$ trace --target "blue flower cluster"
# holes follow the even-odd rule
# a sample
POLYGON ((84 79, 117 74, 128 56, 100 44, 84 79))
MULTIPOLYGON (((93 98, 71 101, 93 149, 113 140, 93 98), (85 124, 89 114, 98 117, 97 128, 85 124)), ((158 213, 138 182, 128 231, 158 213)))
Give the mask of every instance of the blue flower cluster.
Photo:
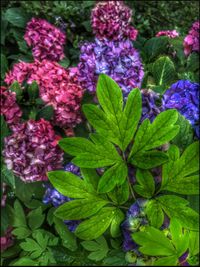
MULTIPOLYGON (((45 185, 46 189, 45 193, 43 197, 43 203, 46 204, 51 204, 55 207, 57 207, 63 204, 64 203, 72 200, 73 199, 66 196, 65 196, 60 193, 54 188, 49 184, 47 184, 45 185)), ((65 220, 64 222, 67 226, 70 231, 73 233, 80 222, 79 220, 65 220)), ((67 171, 79 176, 80 176, 80 170, 78 167, 71 163, 67 164, 64 169, 67 171)))
POLYGON ((166 109, 176 108, 174 109, 176 109, 190 122, 194 129, 196 133, 197 137, 199 137, 199 91, 200 87, 198 83, 195 83, 188 80, 179 80, 179 81, 171 85, 171 87, 165 92, 164 97, 164 104, 166 109))

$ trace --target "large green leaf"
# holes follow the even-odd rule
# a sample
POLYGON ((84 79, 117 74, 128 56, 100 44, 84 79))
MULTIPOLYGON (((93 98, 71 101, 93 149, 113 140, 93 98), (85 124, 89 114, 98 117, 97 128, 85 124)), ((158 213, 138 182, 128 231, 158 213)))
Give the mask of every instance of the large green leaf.
POLYGON ((160 37, 154 37, 146 41, 145 45, 144 46, 145 51, 147 55, 147 57, 149 61, 158 56, 166 52, 166 48, 168 43, 168 38, 166 36, 162 36, 160 37))
POLYGON ((25 12, 22 8, 17 8, 13 7, 6 10, 5 16, 6 20, 10 22, 11 24, 20 28, 25 28, 26 24, 30 18, 31 18, 29 14, 25 12))
POLYGON ((190 195, 191 194, 198 194, 199 188, 199 177, 195 174, 199 169, 198 159, 199 157, 199 142, 195 142, 187 147, 183 153, 180 158, 179 156, 178 147, 172 146, 168 152, 170 160, 163 167, 162 183, 161 190, 166 190, 182 194, 190 195))
POLYGON ((74 198, 86 198, 92 196, 93 196, 87 189, 86 185, 83 180, 79 179, 81 178, 77 176, 70 172, 68 172, 60 170, 61 171, 54 171, 50 172, 47 174, 50 181, 57 190, 62 194, 69 197, 74 198))
POLYGON ((153 266, 177 266, 178 260, 177 256, 175 255, 171 255, 173 256, 163 257, 158 259, 154 262, 153 266))
POLYGON ((132 235, 133 240, 138 244, 140 245, 139 251, 143 253, 144 254, 152 256, 170 256, 176 254, 176 250, 175 249, 168 238, 165 236, 163 232, 153 227, 149 226, 145 227, 145 231, 144 232, 140 232, 134 233, 132 235))
POLYGON ((115 215, 117 209, 113 207, 104 207, 94 216, 87 220, 86 220, 78 225, 75 232, 76 236, 80 238, 81 239, 87 240, 91 240, 97 238, 103 234, 107 229, 110 225, 115 215))
POLYGON ((85 199, 73 200, 65 203, 59 207, 58 208, 54 214, 58 217, 64 220, 77 220, 86 218, 96 213, 104 206, 109 203, 109 202, 99 198, 92 198, 88 199, 85 199))
POLYGON ((114 202, 117 204, 123 204, 128 201, 129 195, 129 187, 128 182, 126 179, 125 182, 120 186, 116 186, 115 189, 108 193, 109 198, 114 202))
POLYGON ((198 230, 199 228, 199 217, 198 213, 194 211, 194 210, 187 206, 189 204, 187 200, 184 199, 174 195, 164 195, 156 198, 156 199, 160 204, 165 213, 166 213, 168 217, 172 218, 177 219, 184 228, 191 230, 198 230))
POLYGON ((136 192, 140 195, 146 198, 151 198, 153 195, 155 190, 155 186, 154 179, 150 172, 146 170, 142 170, 138 169, 136 173, 136 177, 138 184, 134 185, 133 187, 136 192))
POLYGON ((119 209, 117 209, 114 216, 112 221, 111 224, 110 230, 111 234, 111 236, 115 238, 115 237, 119 236, 121 232, 120 231, 120 226, 125 217, 124 213, 119 209))
POLYGON ((176 74, 175 68, 174 64, 168 56, 162 56, 154 62, 152 69, 152 73, 155 80, 156 85, 160 85, 159 86, 163 85, 167 87, 168 86, 174 81, 176 74))
POLYGON ((117 185, 122 185, 124 182, 127 176, 128 172, 127 166, 122 160, 121 162, 116 164, 110 168, 106 171, 105 171, 103 175, 100 179, 98 187, 98 191, 101 193, 105 193, 109 192, 117 185))
POLYGON ((169 141, 175 137, 179 130, 179 126, 175 126, 176 120, 177 122, 178 115, 177 111, 173 109, 170 109, 159 114, 153 122, 152 125, 148 119, 145 119, 139 128, 136 134, 135 141, 132 148, 130 153, 129 158, 133 155, 142 151, 146 151, 160 146, 164 144, 169 141))
POLYGON ((145 206, 145 211, 147 215, 147 217, 150 223, 150 225, 156 228, 160 228, 162 226, 164 219, 164 214, 160 205, 156 200, 152 199, 153 200, 148 201, 146 207, 145 206))

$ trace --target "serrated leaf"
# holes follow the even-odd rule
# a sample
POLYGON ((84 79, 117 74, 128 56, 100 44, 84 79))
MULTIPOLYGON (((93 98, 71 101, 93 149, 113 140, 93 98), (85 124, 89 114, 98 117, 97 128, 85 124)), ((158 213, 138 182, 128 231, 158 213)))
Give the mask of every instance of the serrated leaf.
POLYGON ((175 248, 174 248, 169 239, 165 236, 163 232, 153 227, 149 226, 145 227, 145 231, 143 232, 137 232, 132 234, 132 237, 135 242, 140 245, 139 251, 143 253, 144 254, 152 256, 170 256, 175 254, 176 252, 175 248))
POLYGON ((127 176, 128 172, 127 166, 122 160, 120 163, 116 164, 104 172, 103 176, 100 179, 98 186, 98 192, 102 193, 106 193, 111 191, 116 185, 122 185, 124 182, 127 176))
POLYGON ((116 213, 115 211, 115 216, 114 216, 112 221, 111 223, 110 232, 112 237, 114 237, 114 238, 119 236, 120 234, 120 226, 125 217, 124 213, 119 209, 117 209, 116 213))
POLYGON ((36 241, 30 238, 26 238, 25 242, 20 243, 20 247, 24 250, 28 252, 37 251, 39 251, 41 255, 42 251, 42 249, 36 241))
POLYGON ((138 169, 136 173, 136 179, 138 183, 139 184, 134 185, 133 187, 136 192, 140 195, 146 198, 151 198, 153 196, 155 189, 155 184, 154 179, 150 172, 146 170, 142 170, 138 169))
POLYGON ((55 215, 61 219, 66 220, 77 220, 86 218, 91 216, 98 212, 102 207, 109 203, 109 202, 99 198, 89 198, 91 199, 86 199, 74 200, 67 202, 63 204, 56 210, 55 215))
POLYGON ((63 246, 71 250, 71 251, 75 251, 77 248, 76 238, 74 234, 70 232, 62 220, 59 219, 54 217, 55 228, 62 240, 63 244, 63 246))
POLYGON ((141 168, 142 169, 150 169, 159 166, 168 161, 168 157, 165 153, 161 151, 156 151, 150 151, 138 153, 129 160, 130 162, 131 163, 137 167, 141 168))
MULTIPOLYGON (((170 159, 169 163, 163 166, 163 178, 161 190, 166 190, 182 194, 198 194, 199 182, 198 175, 191 175, 194 173, 198 171, 199 169, 198 159, 199 157, 199 144, 198 142, 194 142, 194 143, 187 147, 183 153, 180 158, 175 156, 177 158, 175 159, 170 159)), ((169 152, 169 156, 173 157, 173 153, 178 153, 175 151, 170 150, 169 152)))
POLYGON ((156 198, 156 199, 160 204, 162 208, 167 215, 168 217, 172 218, 177 219, 184 228, 192 230, 198 230, 199 220, 199 216, 197 212, 187 206, 189 204, 187 200, 184 199, 174 195, 164 195, 156 198))
POLYGON ((168 56, 162 56, 154 62, 152 69, 152 73, 155 80, 156 85, 160 85, 158 86, 165 85, 166 87, 168 86, 174 81, 176 74, 176 72, 174 64, 168 56))
POLYGON ((121 205, 122 204, 123 204, 128 201, 129 195, 129 187, 127 179, 121 186, 116 186, 115 189, 108 193, 109 198, 114 202, 121 205))
POLYGON ((92 260, 99 261, 106 257, 107 254, 109 250, 107 243, 104 237, 102 236, 100 237, 94 241, 85 241, 81 242, 81 244, 86 250, 91 251, 93 252, 89 254, 88 258, 92 260))
POLYGON ((164 221, 164 214, 160 205, 156 201, 152 199, 153 200, 148 201, 146 206, 145 208, 145 212, 150 223, 150 225, 156 228, 160 228, 162 225, 164 221))
POLYGON ((31 231, 27 228, 29 227, 25 227, 21 226, 23 227, 19 227, 13 230, 12 233, 14 236, 17 236, 17 239, 23 239, 28 237, 31 233, 31 231))
POLYGON ((116 208, 112 207, 104 207, 94 216, 87 220, 86 220, 78 225, 75 232, 76 236, 80 238, 81 239, 87 240, 91 240, 97 238, 105 232, 110 225, 115 214, 116 210, 116 208))
POLYGON ((166 48, 168 43, 168 38, 166 36, 165 36, 158 37, 154 37, 146 41, 145 45, 144 46, 145 51, 147 54, 148 60, 151 60, 159 55, 160 55, 166 52, 166 48))
POLYGON ((40 110, 38 112, 36 116, 37 121, 38 120, 42 118, 49 121, 50 120, 51 120, 54 114, 54 111, 53 106, 49 105, 47 106, 46 106, 40 110))
POLYGON ((42 208, 40 207, 36 209, 35 209, 30 212, 29 213, 27 217, 28 219, 28 224, 31 229, 34 230, 40 227, 44 221, 45 217, 44 213, 43 215, 42 212, 42 208))
POLYGON ((89 192, 88 191, 86 185, 83 180, 79 179, 81 178, 77 176, 70 172, 63 171, 59 170, 61 171, 56 171, 48 172, 47 174, 50 181, 55 188, 62 194, 69 197, 74 198, 86 198, 92 196, 94 196, 89 192))
POLYGON ((176 110, 171 109, 160 113, 153 122, 151 125, 148 119, 144 120, 138 130, 136 134, 135 141, 129 155, 129 158, 137 153, 141 152, 142 151, 146 151, 160 146, 168 142, 175 137, 179 130, 179 126, 173 124, 177 123, 176 122, 178 117, 178 114, 176 110))

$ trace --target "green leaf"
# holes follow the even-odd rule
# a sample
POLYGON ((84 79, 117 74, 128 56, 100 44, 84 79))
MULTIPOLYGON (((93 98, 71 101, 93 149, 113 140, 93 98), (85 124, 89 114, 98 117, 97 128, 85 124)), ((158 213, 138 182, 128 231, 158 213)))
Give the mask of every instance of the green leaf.
POLYGON ((199 59, 199 53, 198 53, 192 52, 194 53, 191 53, 187 59, 187 70, 192 71, 190 72, 194 72, 198 70, 199 68, 199 63, 198 65, 199 59))
POLYGON ((13 226, 16 227, 23 227, 27 228, 26 223, 26 218, 24 212, 24 211, 21 204, 20 204, 19 200, 15 200, 14 205, 14 221, 13 226))
POLYGON ((162 36, 160 37, 154 37, 146 41, 145 45, 144 46, 145 52, 149 61, 158 56, 166 52, 166 48, 168 43, 168 38, 166 36, 162 36))
POLYGON ((174 248, 169 239, 165 236, 163 232, 153 227, 150 226, 146 227, 144 232, 140 232, 134 233, 132 235, 133 240, 138 244, 140 245, 139 251, 143 253, 144 254, 152 256, 170 256, 175 254, 176 252, 175 248, 174 248))
POLYGON ((164 152, 158 151, 154 150, 156 151, 150 151, 138 153, 129 160, 132 164, 142 169, 150 169, 159 166, 168 161, 168 157, 164 152))
POLYGON ((9 86, 9 90, 13 92, 15 92, 17 101, 21 101, 21 100, 23 97, 23 92, 20 84, 16 81, 14 82, 9 86))
POLYGON ((197 231, 190 231, 189 236, 189 251, 190 255, 194 256, 198 254, 199 252, 199 232, 197 231))
MULTIPOLYGON (((187 147, 179 159, 177 156, 175 160, 171 159, 167 165, 163 167, 163 178, 161 190, 166 190, 174 192, 181 194, 198 194, 199 182, 198 175, 191 175, 193 174, 199 170, 198 157, 199 159, 199 142, 194 142, 194 143, 187 147)), ((173 153, 177 153, 170 150, 169 155, 171 152, 173 158, 173 153)))
POLYGON ((86 183, 87 183, 87 186, 92 186, 92 187, 96 192, 98 185, 98 184, 100 177, 97 173, 96 170, 92 169, 81 168, 81 175, 86 183))
POLYGON ((92 196, 94 196, 89 192, 88 191, 86 185, 83 180, 79 179, 81 178, 77 176, 70 172, 63 171, 59 170, 61 171, 52 171, 48 173, 47 174, 50 181, 55 188, 62 194, 69 197, 74 198, 86 198, 92 196))
POLYGON ((55 215, 61 219, 66 220, 77 220, 86 218, 91 216, 98 212, 102 207, 109 203, 109 202, 99 198, 89 198, 91 199, 86 199, 74 200, 67 202, 63 204, 56 210, 55 215))
POLYGON ((1 169, 1 174, 2 182, 3 182, 9 185, 14 189, 15 189, 15 179, 14 175, 12 171, 7 169, 6 165, 3 165, 1 169))
POLYGON ((111 236, 114 237, 114 238, 119 236, 121 232, 120 231, 120 226, 125 217, 124 213, 119 209, 117 209, 114 217, 113 218, 112 223, 111 221, 110 233, 111 231, 111 236))
POLYGON ((160 204, 165 213, 166 213, 168 217, 173 218, 178 220, 184 228, 192 230, 198 230, 199 220, 199 216, 197 212, 187 206, 188 205, 188 201, 184 199, 174 195, 164 195, 156 198, 156 199, 160 204))
POLYGON ((46 106, 40 110, 38 112, 36 116, 37 121, 38 120, 42 118, 49 121, 50 120, 51 120, 54 114, 54 110, 52 106, 51 105, 47 105, 49 106, 46 106))
POLYGON ((20 247, 24 250, 28 252, 38 251, 40 254, 40 256, 43 250, 42 249, 36 241, 30 238, 26 238, 25 242, 20 243, 20 247))
POLYGON ((30 257, 23 257, 19 259, 13 263, 11 264, 14 266, 38 266, 38 262, 29 258, 30 257))
POLYGON ((17 239, 23 239, 28 237, 31 233, 31 231, 27 228, 29 227, 25 227, 21 226, 23 227, 19 227, 13 230, 12 233, 14 236, 17 236, 17 239))
POLYGON ((150 223, 150 225, 156 228, 160 228, 162 225, 164 221, 164 214, 160 205, 156 201, 156 200, 151 199, 153 200, 148 201, 146 206, 145 208, 145 212, 147 216, 148 220, 150 223))
POLYGON ((179 125, 180 129, 180 131, 179 132, 171 142, 179 147, 179 148, 184 149, 188 146, 193 142, 193 130, 191 125, 189 121, 183 116, 179 113, 178 120, 177 119, 176 125, 179 125))
POLYGON ((3 80, 5 77, 6 72, 7 74, 8 68, 8 62, 6 56, 3 54, 1 54, 1 79, 3 80))
POLYGON ((129 195, 129 187, 127 179, 121 186, 119 186, 117 185, 114 190, 108 193, 109 198, 114 202, 119 205, 123 204, 128 201, 129 195))
POLYGON ((174 81, 176 74, 176 72, 174 64, 168 56, 162 56, 153 63, 152 72, 153 76, 155 80, 156 85, 163 85, 167 87, 174 81))
MULTIPOLYGON (((28 93, 29 95, 30 101, 34 101, 35 99, 39 97, 39 89, 38 85, 36 81, 34 81, 29 85, 27 91, 28 89, 28 93)), ((41 110, 40 112, 42 112, 41 110)), ((41 113, 40 114, 41 116, 41 113)))
POLYGON ((139 184, 134 185, 133 187, 136 192, 140 195, 146 198, 151 198, 153 195, 155 191, 155 186, 154 179, 150 172, 146 170, 142 170, 138 169, 136 173, 136 179, 138 183, 139 184))
POLYGON ((173 256, 163 257, 159 259, 154 262, 153 266, 177 266, 178 260, 177 256, 175 255, 171 255, 173 256))
POLYGON ((177 120, 178 116, 177 110, 171 109, 160 113, 153 122, 151 125, 148 119, 144 120, 138 130, 135 139, 135 141, 132 148, 130 153, 129 158, 137 153, 141 152, 142 151, 146 151, 160 146, 168 142, 175 137, 179 130, 179 126, 174 126, 177 120))
POLYGON ((89 219, 84 221, 85 222, 80 223, 76 229, 75 233, 78 238, 86 240, 91 240, 97 238, 103 234, 107 229, 110 225, 114 216, 115 216, 116 208, 112 207, 104 207, 94 216, 89 219))
POLYGON ((50 226, 53 224, 54 217, 54 213, 56 208, 55 207, 51 207, 48 211, 47 216, 47 221, 50 226))
POLYGON ((102 235, 101 237, 100 237, 94 241, 85 241, 81 242, 81 244, 84 248, 85 249, 89 251, 93 251, 88 255, 88 258, 95 261, 99 261, 105 258, 106 257, 109 250, 109 248, 105 239, 102 235))
POLYGON ((27 23, 31 17, 21 8, 10 8, 6 10, 5 16, 6 20, 12 24, 13 25, 20 28, 25 28, 27 23))
POLYGON ((127 166, 122 160, 121 163, 116 164, 110 168, 106 171, 104 173, 99 182, 98 187, 98 192, 102 193, 106 193, 111 191, 115 186, 116 185, 122 185, 124 182, 127 176, 128 172, 127 166))
POLYGON ((55 228, 62 240, 63 246, 71 250, 71 251, 75 251, 77 248, 76 238, 74 234, 70 232, 62 220, 59 219, 54 217, 55 228))
POLYGON ((43 215, 42 212, 42 208, 40 207, 36 208, 38 209, 33 210, 30 212, 29 213, 27 217, 28 219, 28 224, 31 229, 34 230, 40 227, 44 221, 45 217, 44 213, 43 215))

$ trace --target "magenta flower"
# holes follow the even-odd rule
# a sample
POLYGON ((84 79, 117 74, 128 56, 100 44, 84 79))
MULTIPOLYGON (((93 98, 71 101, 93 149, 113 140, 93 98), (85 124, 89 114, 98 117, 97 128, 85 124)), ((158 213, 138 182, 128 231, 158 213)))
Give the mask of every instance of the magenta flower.
POLYGON ((117 82, 122 89, 126 96, 132 89, 136 87, 140 87, 144 73, 142 64, 140 58, 139 54, 135 48, 130 40, 112 41, 105 40, 101 41, 96 38, 94 43, 86 43, 82 45, 81 50, 80 58, 80 62, 78 66, 79 72, 79 80, 83 88, 91 92, 95 92, 96 88, 96 84, 98 79, 99 74, 103 73, 108 75, 117 82))
POLYGON ((92 11, 91 18, 91 20, 93 31, 96 36, 99 40, 105 39, 112 40, 120 40, 124 38, 128 38, 132 40, 135 40, 138 32, 134 27, 130 26, 132 14, 132 10, 121 1, 99 1, 96 5, 92 11))
POLYGON ((13 134, 9 136, 4 139, 5 147, 3 151, 4 160, 7 167, 10 170, 23 181, 27 183, 37 181, 46 181, 47 177, 46 173, 49 171, 58 169, 62 168, 63 153, 58 146, 57 142, 60 137, 56 135, 50 122, 41 119, 38 121, 30 120, 24 123, 13 126, 13 134))
POLYGON ((186 56, 187 56, 194 51, 197 52, 199 52, 199 37, 200 23, 199 21, 195 21, 197 22, 194 22, 188 34, 185 38, 183 44, 184 48, 184 52, 186 56))
POLYGON ((65 34, 59 29, 47 22, 46 20, 37 18, 32 18, 32 20, 27 24, 26 31, 24 38, 29 46, 30 46, 34 49, 32 49, 34 58, 40 60, 46 59, 54 61, 58 61, 64 58, 64 54, 63 49, 66 39, 65 34))
POLYGON ((9 90, 6 87, 2 86, 0 88, 1 101, 0 104, 1 115, 3 115, 8 125, 11 126, 19 122, 22 115, 22 112, 16 102, 16 93, 9 90))
POLYGON ((81 122, 81 116, 80 112, 81 100, 83 95, 83 91, 78 81, 77 76, 77 68, 66 69, 59 65, 58 63, 46 60, 40 62, 36 60, 34 63, 18 63, 14 65, 13 70, 9 72, 6 76, 5 81, 10 84, 17 80, 19 83, 23 83, 22 76, 26 80, 28 84, 31 84, 34 80, 38 83, 40 92, 40 96, 44 102, 48 105, 52 105, 54 109, 54 116, 53 121, 54 125, 57 125, 66 129, 74 127, 81 122))
POLYGON ((1 236, 0 241, 1 239, 1 252, 5 251, 5 250, 13 245, 14 241, 13 242, 13 237, 11 233, 13 229, 10 227, 6 230, 6 232, 4 236, 1 236))
POLYGON ((155 35, 157 36, 155 37, 166 36, 173 39, 179 36, 179 33, 175 30, 170 31, 172 30, 167 30, 165 31, 160 31, 155 35))

